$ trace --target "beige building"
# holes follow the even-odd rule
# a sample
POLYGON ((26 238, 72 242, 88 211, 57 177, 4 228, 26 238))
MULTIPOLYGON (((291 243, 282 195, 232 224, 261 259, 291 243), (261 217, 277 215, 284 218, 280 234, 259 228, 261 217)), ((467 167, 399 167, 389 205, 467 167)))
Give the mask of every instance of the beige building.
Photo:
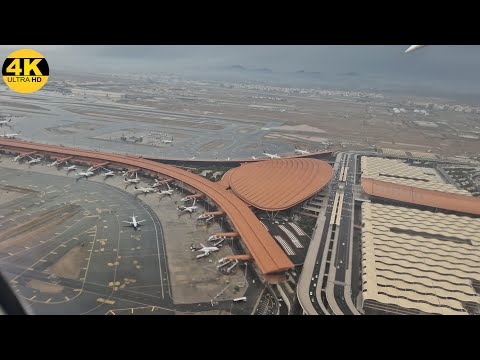
POLYGON ((361 212, 363 225, 362 236, 362 285, 363 307, 366 314, 480 314, 480 218, 444 214, 401 207, 371 203, 363 203, 361 212))
POLYGON ((460 189, 453 185, 445 183, 435 169, 423 167, 412 166, 402 160, 388 159, 363 156, 361 159, 362 177, 401 185, 410 186, 418 188, 443 192, 468 196, 472 196, 468 191, 460 189))

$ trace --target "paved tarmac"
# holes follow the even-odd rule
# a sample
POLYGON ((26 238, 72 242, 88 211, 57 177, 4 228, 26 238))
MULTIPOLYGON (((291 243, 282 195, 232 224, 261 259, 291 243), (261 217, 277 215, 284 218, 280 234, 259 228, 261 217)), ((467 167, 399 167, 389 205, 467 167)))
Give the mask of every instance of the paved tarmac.
MULTIPOLYGON (((251 300, 247 303, 235 304, 227 299, 216 303, 204 302, 185 304, 174 304, 172 298, 171 283, 165 249, 163 227, 155 212, 139 197, 102 182, 40 173, 35 171, 37 164, 30 168, 25 164, 17 165, 26 169, 15 169, 9 158, 3 156, 0 165, 0 191, 15 193, 21 189, 30 190, 0 204, 0 268, 18 295, 27 301, 35 314, 117 314, 149 312, 156 314, 188 313, 210 311, 239 314, 248 314, 252 312, 254 299, 259 296, 261 289, 256 285, 248 287, 246 293, 251 300), (140 220, 147 219, 139 232, 121 222, 133 214, 140 220), (3 240, 2 235, 15 234, 3 240)), ((249 279, 256 279, 256 274, 250 274, 249 279)))

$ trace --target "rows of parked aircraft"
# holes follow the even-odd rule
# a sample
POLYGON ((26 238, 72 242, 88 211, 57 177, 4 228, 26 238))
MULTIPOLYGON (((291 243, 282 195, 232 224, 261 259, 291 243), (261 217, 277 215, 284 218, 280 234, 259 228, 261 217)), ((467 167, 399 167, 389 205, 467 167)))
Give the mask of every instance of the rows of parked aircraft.
MULTIPOLYGON (((124 182, 130 184, 135 184, 134 188, 136 192, 147 194, 150 193, 157 193, 160 195, 172 195, 174 191, 167 182, 163 182, 156 179, 152 185, 148 186, 137 186, 140 180, 136 172, 127 177, 127 173, 123 172, 124 182), (164 184, 167 186, 167 190, 157 189, 164 184)), ((106 178, 110 176, 115 176, 115 172, 103 167, 98 167, 92 166, 85 171, 80 171, 75 164, 70 164, 64 160, 56 160, 46 165, 49 167, 59 167, 63 164, 63 169, 68 173, 73 170, 78 178, 88 178, 95 175, 96 170, 101 169, 104 171, 101 175, 106 178)), ((211 253, 219 250, 224 239, 222 239, 211 246, 206 246, 200 243, 201 247, 191 246, 191 251, 198 252, 202 253, 196 256, 197 259, 210 255, 211 253)), ((177 206, 177 211, 181 213, 192 213, 198 211, 197 201, 196 197, 189 195, 180 200, 184 203, 194 200, 190 206, 183 205, 177 206)), ((140 230, 140 228, 146 220, 140 220, 133 214, 130 221, 121 221, 136 230, 140 230)), ((21 154, 15 157, 12 161, 18 161, 24 158, 29 158, 27 164, 32 165, 42 161, 42 157, 36 157, 21 154)), ((196 218, 197 222, 201 220, 207 223, 213 220, 214 216, 203 213, 196 218)))
MULTIPOLYGON (((305 149, 305 150, 300 149, 296 147, 295 148, 294 153, 297 155, 306 155, 311 153, 311 152, 305 149)), ((280 156, 281 155, 268 153, 264 150, 264 151, 262 154, 271 159, 279 159, 282 157, 280 156)), ((253 160, 257 160, 257 158, 256 157, 252 155, 251 158, 253 160)))
POLYGON ((11 128, 12 126, 12 119, 7 119, 9 120, 1 120, 0 123, 0 127, 7 126, 11 128))
MULTIPOLYGON (((8 133, 5 131, 4 130, 3 134, 0 134, 0 138, 14 139, 15 138, 21 135, 20 133, 8 133)), ((8 127, 13 130, 13 124, 12 119, 9 119, 5 120, 1 120, 0 123, 0 127, 8 127)))
MULTIPOLYGON (((198 259, 210 255, 211 253, 219 250, 219 245, 215 246, 206 246, 200 243, 201 247, 196 247, 193 245, 190 246, 191 251, 198 252, 203 252, 195 257, 198 259)), ((131 226, 136 230, 140 230, 141 224, 147 220, 137 220, 134 214, 130 217, 132 221, 121 221, 127 224, 127 226, 131 226)), ((194 197, 192 205, 187 207, 185 206, 179 206, 177 211, 193 212, 197 210, 197 206, 195 204, 196 200, 194 197)), ((169 192, 174 190, 169 188, 169 192)))
POLYGON ((5 133, 5 132, 2 134, 0 134, 0 138, 1 137, 9 139, 13 139, 21 135, 18 133, 5 133))
POLYGON ((164 184, 156 178, 155 182, 149 186, 138 186, 140 180, 137 173, 135 171, 134 176, 129 178, 125 176, 124 179, 127 187, 131 184, 134 184, 134 191, 140 193, 144 193, 145 195, 149 193, 157 193, 162 196, 166 195, 171 196, 175 190, 170 187, 166 182, 167 190, 156 189, 164 184))

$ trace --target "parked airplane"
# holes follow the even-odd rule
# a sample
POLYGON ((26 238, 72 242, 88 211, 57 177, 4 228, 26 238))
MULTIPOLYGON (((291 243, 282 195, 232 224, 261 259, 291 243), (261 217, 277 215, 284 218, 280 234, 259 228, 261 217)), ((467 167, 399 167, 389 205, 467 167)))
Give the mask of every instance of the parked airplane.
POLYGON ((60 165, 62 162, 62 161, 55 160, 55 161, 47 165, 47 167, 51 167, 60 165))
POLYGON ((196 221, 205 220, 206 223, 214 219, 215 216, 213 215, 207 215, 204 213, 203 213, 199 215, 196 220, 198 220, 196 221))
POLYGON ((21 135, 18 133, 7 133, 9 134, 4 133, 3 135, 0 135, 0 137, 3 137, 9 139, 15 138, 16 137, 21 135))
POLYGON ((75 172, 75 174, 76 176, 88 178, 89 177, 95 175, 94 172, 90 171, 85 171, 87 172, 75 172))
POLYGON ((73 170, 77 170, 76 165, 70 165, 72 166, 68 166, 64 167, 64 170, 68 170, 66 171, 69 172, 73 170))
POLYGON ((184 202, 189 201, 195 199, 195 198, 190 195, 188 196, 187 196, 183 198, 180 199, 181 202, 184 202))
POLYGON ((121 221, 128 224, 131 226, 133 226, 134 229, 137 230, 139 229, 140 225, 143 222, 147 220, 143 220, 137 221, 135 215, 134 217, 134 213, 132 217, 131 216, 132 221, 121 221))
POLYGON ((263 154, 271 159, 278 159, 282 157, 278 156, 278 154, 270 154, 265 152, 267 151, 264 151, 263 154))
POLYGON ((208 247, 200 243, 201 247, 202 248, 194 247, 192 244, 191 249, 193 251, 199 251, 204 253, 197 256, 196 257, 197 259, 202 257, 210 255, 211 253, 219 250, 219 248, 214 246, 208 247))
POLYGON ((162 185, 162 184, 158 179, 154 179, 154 183, 149 186, 154 187, 158 187, 162 185))
POLYGON ((105 177, 111 176, 115 176, 115 175, 114 171, 106 169, 103 168, 106 172, 101 175, 105 177))
POLYGON ((139 187, 136 186, 134 187, 135 191, 142 192, 146 194, 151 192, 155 192, 156 191, 155 188, 151 187, 141 187, 143 186, 139 187))
POLYGON ((168 190, 160 190, 159 195, 169 195, 169 196, 173 194, 174 190, 175 189, 170 188, 168 182, 167 184, 168 190))
POLYGON ((23 158, 24 157, 26 156, 21 154, 19 155, 17 155, 12 161, 16 162, 23 158))
POLYGON ((130 178, 130 179, 125 177, 124 180, 124 182, 132 183, 136 184, 139 183, 140 179, 139 180, 138 175, 139 174, 135 173, 135 178, 130 178))
POLYGON ((11 124, 12 120, 10 119, 8 120, 4 120, 0 121, 0 126, 4 127, 2 126, 5 126, 3 125, 11 127, 11 124))
POLYGON ((41 160, 41 158, 34 158, 30 156, 28 156, 31 160, 28 161, 27 164, 32 164, 39 163, 41 160))
POLYGON ((296 146, 295 149, 295 154, 302 155, 310 154, 311 153, 307 150, 304 150, 298 149, 296 146))
POLYGON ((162 140, 162 143, 167 144, 173 143, 174 142, 173 139, 173 135, 171 139, 171 140, 166 139, 162 140))
POLYGON ((181 212, 183 211, 187 212, 187 211, 191 213, 196 211, 198 207, 196 205, 195 207, 196 200, 195 198, 192 205, 188 207, 182 206, 177 207, 177 210, 181 212))

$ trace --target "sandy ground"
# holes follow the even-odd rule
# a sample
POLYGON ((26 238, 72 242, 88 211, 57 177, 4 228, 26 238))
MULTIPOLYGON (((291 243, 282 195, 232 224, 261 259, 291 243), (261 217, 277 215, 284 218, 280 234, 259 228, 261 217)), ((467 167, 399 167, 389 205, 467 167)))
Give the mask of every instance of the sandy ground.
POLYGON ((32 190, 19 188, 9 185, 7 185, 0 183, 0 204, 9 202, 25 196, 26 195, 33 192, 32 190))
POLYGON ((321 133, 325 133, 325 130, 320 129, 318 128, 303 124, 304 125, 291 126, 285 125, 277 127, 272 127, 271 130, 285 131, 290 132, 300 132, 321 133))
POLYGON ((225 145, 224 141, 220 140, 214 140, 207 143, 206 143, 199 148, 199 151, 208 151, 217 150, 221 149, 225 147, 225 145))
POLYGON ((33 279, 28 282, 27 286, 34 289, 41 291, 39 292, 58 294, 62 292, 64 288, 63 286, 45 282, 38 280, 33 279))
POLYGON ((304 134, 291 134, 285 133, 273 132, 264 136, 265 139, 274 139, 278 141, 281 141, 291 143, 295 143, 299 141, 306 141, 310 142, 323 143, 328 141, 328 138, 324 137, 320 137, 312 135, 304 134))
POLYGON ((70 250, 63 256, 53 265, 47 268, 46 271, 52 274, 62 277, 74 279, 78 279, 84 262, 84 258, 88 256, 87 247, 76 246, 70 250))
POLYGON ((138 121, 146 123, 151 123, 177 127, 194 128, 210 130, 220 130, 224 128, 219 125, 213 124, 209 124, 184 120, 167 120, 163 118, 154 118, 143 116, 121 115, 120 111, 118 112, 110 112, 106 111, 98 112, 90 112, 81 108, 73 109, 70 107, 68 110, 82 115, 91 116, 98 120, 99 118, 127 120, 138 121))
POLYGON ((27 221, 18 225, 14 224, 4 228, 0 234, 0 251, 8 252, 9 248, 23 246, 41 236, 44 234, 51 234, 55 228, 82 210, 78 205, 66 205, 64 206, 60 206, 53 210, 43 212, 40 216, 32 217, 27 221))
POLYGON ((102 126, 99 125, 86 122, 77 122, 67 125, 48 128, 44 129, 46 130, 54 133, 63 134, 71 134, 86 131, 91 131, 96 130, 102 126))

